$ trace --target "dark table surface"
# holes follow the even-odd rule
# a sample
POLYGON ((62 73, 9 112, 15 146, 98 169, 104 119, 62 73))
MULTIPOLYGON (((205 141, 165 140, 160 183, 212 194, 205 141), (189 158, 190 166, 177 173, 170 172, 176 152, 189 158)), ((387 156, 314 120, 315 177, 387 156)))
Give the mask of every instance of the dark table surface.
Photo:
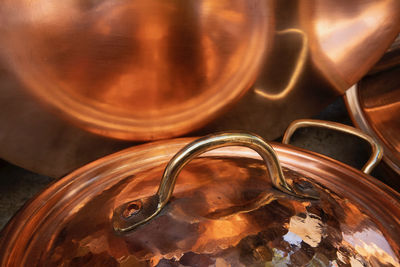
MULTIPOLYGON (((33 197, 55 180, 49 177, 37 174, 31 172, 8 163, 0 159, 0 229, 2 229, 10 219, 29 199, 33 197)), ((369 156, 369 145, 365 143, 357 138, 344 134, 327 130, 315 128, 301 129, 292 138, 294 145, 314 151, 331 157, 344 162, 357 168, 361 168, 367 160, 369 156)), ((347 112, 343 99, 339 97, 319 114, 314 118, 339 122, 344 124, 353 125, 347 112)), ((372 176, 385 179, 386 173, 379 168, 373 171, 372 176)))

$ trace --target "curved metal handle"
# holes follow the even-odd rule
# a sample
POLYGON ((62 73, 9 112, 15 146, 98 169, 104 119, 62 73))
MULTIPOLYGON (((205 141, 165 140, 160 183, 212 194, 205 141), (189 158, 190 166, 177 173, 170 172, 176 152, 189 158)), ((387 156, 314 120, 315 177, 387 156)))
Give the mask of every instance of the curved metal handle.
POLYGON ((302 37, 302 46, 297 59, 296 60, 295 66, 285 87, 278 93, 268 93, 261 89, 254 89, 255 93, 265 98, 273 100, 277 100, 281 99, 285 97, 292 91, 298 80, 304 68, 308 53, 308 38, 306 34, 302 30, 294 28, 289 28, 281 31, 277 31, 277 35, 284 35, 293 33, 298 34, 302 37))
POLYGON ((197 156, 207 151, 221 147, 232 146, 243 146, 248 147, 256 151, 263 159, 266 165, 274 187, 286 193, 303 198, 318 198, 317 196, 303 191, 295 186, 288 185, 285 179, 277 156, 273 148, 260 137, 249 133, 233 133, 227 132, 217 134, 209 135, 199 139, 187 145, 178 152, 169 162, 164 171, 159 188, 156 194, 150 197, 129 202, 122 205, 115 209, 113 216, 113 226, 115 231, 120 232, 127 232, 155 217, 163 208, 168 202, 172 195, 177 177, 184 166, 197 156))
POLYGON ((315 127, 326 128, 351 134, 363 139, 368 142, 371 146, 372 150, 372 154, 370 158, 367 162, 362 169, 363 172, 369 174, 373 169, 380 161, 383 155, 383 151, 381 145, 376 142, 373 138, 357 129, 353 127, 333 122, 307 119, 305 120, 297 120, 291 123, 288 127, 283 137, 282 143, 289 144, 291 137, 296 130, 300 128, 309 127, 315 127))

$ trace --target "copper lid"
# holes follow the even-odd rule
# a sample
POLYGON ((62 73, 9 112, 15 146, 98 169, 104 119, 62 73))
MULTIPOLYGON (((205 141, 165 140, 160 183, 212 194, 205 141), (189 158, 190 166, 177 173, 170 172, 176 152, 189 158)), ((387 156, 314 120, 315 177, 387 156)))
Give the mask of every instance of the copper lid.
POLYGON ((1 266, 217 266, 274 266, 278 265, 309 266, 399 266, 400 225, 398 221, 400 214, 399 196, 369 176, 339 162, 281 144, 268 145, 259 137, 243 133, 232 133, 210 136, 186 145, 194 139, 179 139, 148 144, 128 149, 96 161, 74 172, 52 185, 22 210, 3 231, 0 246, 1 266), (120 220, 130 223, 135 220, 144 218, 150 208, 145 200, 158 195, 160 202, 152 207, 159 208, 159 214, 126 231, 119 227, 120 220), (164 188, 175 184, 173 180, 179 173, 174 192, 169 202, 170 194, 164 188), (245 145, 255 149, 266 162, 261 162, 256 152, 236 145, 245 145), (200 157, 192 158, 203 152, 226 145, 235 145, 210 151, 200 157), (165 177, 159 190, 160 177, 165 177), (282 165, 276 159, 275 150, 282 165), (164 173, 164 167, 170 161, 164 173))

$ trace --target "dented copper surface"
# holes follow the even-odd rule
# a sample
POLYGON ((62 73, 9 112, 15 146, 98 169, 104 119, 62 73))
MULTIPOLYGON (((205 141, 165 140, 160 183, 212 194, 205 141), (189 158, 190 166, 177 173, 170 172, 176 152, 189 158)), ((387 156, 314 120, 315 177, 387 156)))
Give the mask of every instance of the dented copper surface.
POLYGON ((372 178, 341 163, 283 145, 274 144, 288 181, 299 180, 311 182, 320 194, 320 200, 301 199, 281 192, 273 188, 264 165, 256 153, 245 148, 231 147, 211 151, 189 163, 179 175, 173 197, 160 214, 147 223, 126 234, 116 234, 111 225, 112 214, 115 208, 128 201, 153 195, 157 190, 165 165, 178 150, 188 143, 189 139, 178 139, 139 146, 105 157, 78 170, 51 186, 22 210, 4 230, 0 240, 0 266, 219 266, 399 266, 400 222, 400 212, 399 195, 372 178), (263 192, 266 196, 265 201, 254 206, 254 201, 263 192))

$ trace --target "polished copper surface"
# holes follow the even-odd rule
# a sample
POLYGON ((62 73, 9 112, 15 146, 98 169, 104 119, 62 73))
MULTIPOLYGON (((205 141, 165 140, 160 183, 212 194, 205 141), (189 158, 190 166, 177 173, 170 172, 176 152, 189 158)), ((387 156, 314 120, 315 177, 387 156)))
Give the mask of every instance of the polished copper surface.
POLYGON ((211 151, 199 158, 195 159, 184 168, 179 176, 173 198, 160 214, 148 223, 127 234, 116 234, 112 229, 111 220, 113 210, 127 201, 152 195, 156 192, 162 172, 170 158, 192 139, 180 139, 154 143, 131 148, 91 163, 52 185, 22 210, 3 231, 0 241, 0 266, 224 266, 399 266, 400 224, 398 220, 400 216, 399 195, 369 176, 338 162, 307 152, 283 145, 273 144, 283 167, 285 176, 289 181, 298 180, 311 182, 321 194, 320 200, 310 200, 293 197, 272 188, 270 180, 266 176, 266 168, 256 153, 245 148, 231 147, 211 151), (268 192, 271 197, 254 209, 248 209, 261 192, 268 192))
POLYGON ((94 160, 127 147, 136 144, 102 137, 72 126, 65 121, 59 119, 51 113, 46 110, 28 94, 23 90, 17 78, 0 65, 0 78, 1 82, 0 105, 0 120, 2 124, 0 134, 0 158, 4 159, 16 165, 37 173, 44 174, 51 177, 60 178, 74 170, 94 160))
POLYGON ((121 139, 146 140, 164 138, 180 135, 203 125, 246 91, 254 80, 267 48, 266 40, 272 40, 272 2, 259 0, 249 1, 233 0, 216 2, 211 0, 195 1, 161 1, 157 0, 141 1, 113 1, 99 2, 74 0, 58 2, 43 0, 30 3, 24 0, 16 1, 1 0, 0 4, 1 46, 5 57, 9 64, 33 93, 45 102, 77 124, 92 132, 121 139))
POLYGON ((252 87, 240 101, 229 111, 198 132, 202 134, 229 129, 240 129, 254 132, 270 140, 279 137, 292 120, 311 117, 321 110, 337 96, 342 94, 362 77, 371 68, 393 41, 400 30, 400 1, 372 1, 368 0, 342 1, 327 0, 301 1, 282 0, 275 2, 275 8, 273 14, 276 31, 274 37, 270 42, 270 49, 263 63, 257 79, 252 87))
POLYGON ((43 174, 59 177, 86 163, 131 144, 110 140, 114 138, 150 140, 174 136, 202 127, 194 135, 202 135, 217 131, 233 129, 249 130, 271 140, 280 136, 292 120, 311 116, 317 113, 338 95, 342 93, 362 76, 384 52, 400 29, 400 3, 396 0, 371 0, 343 1, 325 0, 303 1, 282 0, 220 1, 105 1, 73 0, 52 2, 48 1, 0 0, 0 121, 2 128, 0 135, 0 157, 22 167, 43 174), (90 131, 107 137, 101 138, 84 131, 90 131))
POLYGON ((384 160, 400 177, 400 79, 398 78, 400 74, 400 67, 398 66, 391 69, 368 76, 362 79, 359 84, 347 92, 346 97, 349 111, 355 122, 361 129, 374 136, 381 143, 384 148, 384 160))
POLYGON ((373 67, 368 73, 370 75, 383 71, 385 71, 389 69, 397 66, 400 65, 400 32, 399 34, 395 40, 389 48, 382 57, 373 67))

